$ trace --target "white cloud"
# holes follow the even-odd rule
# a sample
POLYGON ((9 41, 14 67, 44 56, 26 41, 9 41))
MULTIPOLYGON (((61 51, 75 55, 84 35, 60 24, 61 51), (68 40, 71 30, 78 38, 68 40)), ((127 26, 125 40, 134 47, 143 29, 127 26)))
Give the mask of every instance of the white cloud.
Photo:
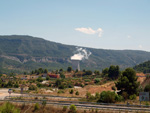
POLYGON ((139 45, 140 50, 142 48, 144 47, 141 45, 139 45))
POLYGON ((89 27, 90 28, 75 28, 75 30, 83 33, 92 35, 93 34, 98 34, 98 37, 101 37, 103 32, 102 28, 98 28, 97 30, 93 30, 93 29, 89 27))

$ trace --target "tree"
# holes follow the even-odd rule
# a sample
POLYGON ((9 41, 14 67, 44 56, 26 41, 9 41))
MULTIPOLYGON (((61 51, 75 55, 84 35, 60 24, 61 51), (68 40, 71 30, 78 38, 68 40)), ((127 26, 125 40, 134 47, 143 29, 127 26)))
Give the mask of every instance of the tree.
POLYGON ((37 78, 38 83, 39 82, 43 82, 43 80, 41 76, 37 78))
POLYGON ((37 70, 41 73, 43 73, 44 72, 42 68, 40 68, 37 70))
POLYGON ((106 68, 103 70, 102 69, 102 73, 103 77, 104 75, 108 75, 108 70, 110 69, 106 68))
POLYGON ((79 92, 77 90, 75 94, 78 95, 79 95, 79 92))
POLYGON ((62 67, 59 71, 60 73, 64 71, 63 70, 62 67))
POLYGON ((69 72, 73 71, 72 70, 72 67, 68 67, 67 70, 69 72))
POLYGON ((120 74, 119 67, 120 66, 117 66, 111 65, 108 71, 108 77, 109 77, 114 80, 118 78, 120 74))
POLYGON ((74 90, 72 88, 70 91, 70 94, 73 94, 74 92, 74 90))
POLYGON ((48 73, 48 70, 46 69, 45 68, 44 73, 48 73))
POLYGON ((94 84, 95 82, 96 84, 100 82, 100 78, 95 78, 94 80, 94 84))
POLYGON ((76 113, 76 106, 72 104, 71 106, 70 104, 70 109, 68 113, 76 113))
POLYGON ((118 80, 116 84, 117 89, 122 91, 120 93, 121 95, 124 91, 125 92, 128 94, 128 98, 130 95, 137 94, 138 89, 139 85, 139 82, 137 82, 137 78, 136 73, 132 68, 127 68, 123 73, 123 74, 118 80))
POLYGON ((66 76, 62 73, 61 72, 60 77, 64 79, 65 77, 66 76))
POLYGON ((27 72, 24 72, 24 75, 27 75, 27 72))
POLYGON ((50 80, 50 77, 48 76, 46 76, 46 80, 50 80))
POLYGON ((61 85, 61 80, 59 79, 57 79, 55 83, 55 84, 57 87, 61 85))
POLYGON ((94 72, 95 75, 100 75, 100 71, 96 70, 94 72))
POLYGON ((145 86, 144 91, 146 92, 150 92, 150 84, 149 84, 145 86))
POLYGON ((85 75, 92 75, 92 71, 91 70, 87 70, 85 73, 85 75))

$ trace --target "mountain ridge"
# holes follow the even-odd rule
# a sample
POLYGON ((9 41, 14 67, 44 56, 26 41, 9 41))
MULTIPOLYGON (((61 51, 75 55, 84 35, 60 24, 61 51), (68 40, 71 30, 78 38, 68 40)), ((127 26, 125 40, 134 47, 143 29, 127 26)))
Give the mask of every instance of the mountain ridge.
POLYGON ((73 55, 77 48, 75 47, 82 48, 83 48, 92 53, 89 57, 89 59, 85 59, 80 62, 81 66, 81 69, 89 69, 94 70, 96 69, 101 70, 111 65, 118 65, 122 68, 120 69, 124 69, 127 67, 131 67, 138 64, 148 60, 150 60, 150 52, 137 50, 114 50, 102 49, 85 47, 79 46, 75 46, 58 43, 46 40, 41 38, 29 36, 27 35, 8 35, 4 36, 0 36, 0 65, 1 65, 0 69, 3 70, 9 70, 8 72, 16 70, 21 71, 30 71, 33 69, 40 67, 48 68, 50 70, 55 69, 62 68, 66 69, 69 66, 71 66, 71 61, 70 57, 73 55), (30 70, 29 68, 28 70, 27 64, 31 66, 30 70))

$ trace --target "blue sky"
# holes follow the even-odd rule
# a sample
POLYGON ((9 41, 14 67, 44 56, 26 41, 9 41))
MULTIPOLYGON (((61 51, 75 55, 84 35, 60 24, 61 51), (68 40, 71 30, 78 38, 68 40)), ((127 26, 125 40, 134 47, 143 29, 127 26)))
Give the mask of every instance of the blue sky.
POLYGON ((82 46, 96 48, 109 49, 122 50, 126 49, 150 51, 150 45, 149 47, 150 39, 150 0, 0 0, 0 35, 14 35, 12 34, 21 35, 29 35, 43 38, 47 40, 58 42, 65 44, 82 46))

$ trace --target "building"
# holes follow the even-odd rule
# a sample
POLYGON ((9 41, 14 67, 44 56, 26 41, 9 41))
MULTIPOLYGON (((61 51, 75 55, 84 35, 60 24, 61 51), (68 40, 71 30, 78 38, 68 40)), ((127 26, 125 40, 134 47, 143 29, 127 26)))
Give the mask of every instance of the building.
POLYGON ((47 75, 51 78, 60 78, 60 74, 56 74, 48 73, 47 75))

